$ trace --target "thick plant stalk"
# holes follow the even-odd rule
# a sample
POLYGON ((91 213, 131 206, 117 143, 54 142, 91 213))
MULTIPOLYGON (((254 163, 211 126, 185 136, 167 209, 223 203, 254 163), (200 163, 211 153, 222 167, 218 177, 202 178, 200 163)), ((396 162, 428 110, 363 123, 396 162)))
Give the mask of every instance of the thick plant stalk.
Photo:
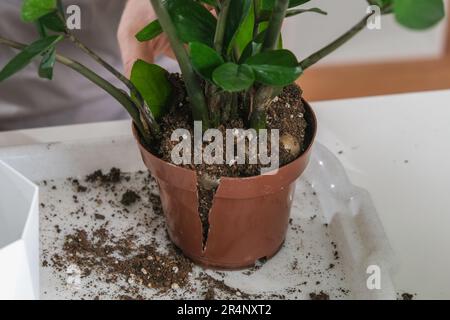
MULTIPOLYGON (((139 110, 127 94, 114 86, 106 80, 80 63, 61 55, 56 55, 56 61, 68 67, 82 75, 108 93, 120 103, 127 111, 130 115, 144 139, 148 140, 149 136, 149 132, 145 128, 141 121, 139 110)), ((2 44, 18 50, 23 50, 27 45, 6 39, 0 37, 0 44, 2 44)), ((156 132, 159 129, 153 128, 156 132)))
MULTIPOLYGON (((222 92, 217 86, 212 83, 207 82, 205 86, 205 92, 208 106, 210 113, 211 126, 217 127, 223 119, 225 121, 228 119, 223 115, 225 109, 228 102, 227 99, 229 95, 225 92, 222 92)), ((215 34, 214 41, 214 49, 222 56, 223 50, 225 33, 227 20, 231 2, 231 0, 225 0, 220 3, 220 10, 218 13, 218 21, 215 34)))
POLYGON ((208 110, 204 94, 199 81, 194 71, 185 47, 178 37, 176 29, 167 10, 161 0, 150 0, 157 15, 161 26, 168 38, 172 49, 177 59, 184 78, 186 89, 190 99, 190 103, 192 107, 193 115, 194 119, 203 122, 203 128, 208 129, 210 124, 208 110))
POLYGON ((92 50, 84 44, 76 37, 73 34, 67 33, 67 38, 72 42, 80 49, 88 55, 112 74, 118 79, 126 85, 132 92, 137 91, 135 87, 129 79, 128 79, 121 73, 107 62, 99 56, 92 50))
POLYGON ((130 80, 99 56, 92 50, 81 42, 78 38, 68 32, 67 33, 68 39, 100 65, 112 74, 123 83, 130 90, 131 94, 131 98, 139 108, 143 122, 146 126, 155 129, 152 131, 159 131, 157 123, 150 109, 146 104, 140 93, 130 80))
POLYGON ((262 47, 262 51, 267 51, 274 50, 277 46, 281 31, 282 26, 289 4, 289 0, 277 0, 270 20, 268 28, 267 27, 265 38, 262 47))
POLYGON ((252 105, 254 110, 251 116, 250 123, 251 127, 256 130, 262 129, 266 129, 266 118, 267 110, 272 100, 272 96, 274 91, 273 87, 267 86, 262 86, 257 89, 252 105))
POLYGON ((310 67, 315 64, 319 61, 339 48, 346 43, 366 27, 368 19, 375 13, 367 14, 364 18, 348 31, 341 36, 330 44, 316 52, 307 58, 300 62, 300 66, 304 71, 310 67))
POLYGON ((218 16, 218 20, 214 41, 214 47, 216 51, 220 54, 222 54, 223 50, 223 44, 226 28, 228 14, 231 2, 231 0, 224 0, 222 4, 221 3, 221 8, 220 12, 218 16))
MULTIPOLYGON (((262 48, 262 51, 268 51, 276 49, 279 39, 283 22, 289 5, 289 0, 277 0, 268 26, 262 48)), ((257 130, 266 128, 266 113, 271 101, 274 90, 271 86, 262 86, 257 89, 253 103, 254 109, 250 123, 251 127, 257 130)))
POLYGON ((216 86, 212 83, 206 82, 205 85, 205 93, 207 102, 210 112, 210 122, 211 126, 216 127, 220 124, 221 120, 221 110, 223 106, 224 102, 225 94, 226 92, 222 91, 216 86))

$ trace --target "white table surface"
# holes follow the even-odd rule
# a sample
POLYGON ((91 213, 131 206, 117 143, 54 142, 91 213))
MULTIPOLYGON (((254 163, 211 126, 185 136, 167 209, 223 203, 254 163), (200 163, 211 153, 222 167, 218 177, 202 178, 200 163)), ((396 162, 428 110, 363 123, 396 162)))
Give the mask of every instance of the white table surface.
MULTIPOLYGON (((319 141, 337 154, 344 164, 353 183, 367 189, 371 193, 390 242, 398 258, 398 270, 394 277, 397 288, 412 293, 418 293, 418 298, 433 299, 450 298, 450 91, 431 92, 312 103, 319 120, 319 141)), ((0 133, 0 147, 85 139, 108 136, 130 135, 130 123, 127 121, 26 130, 0 133)))

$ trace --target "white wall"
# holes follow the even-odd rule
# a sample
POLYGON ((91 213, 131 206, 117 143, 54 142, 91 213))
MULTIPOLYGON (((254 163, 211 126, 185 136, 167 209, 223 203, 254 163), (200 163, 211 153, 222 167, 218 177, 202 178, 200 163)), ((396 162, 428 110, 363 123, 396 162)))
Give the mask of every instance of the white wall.
MULTIPOLYGON (((322 61, 322 64, 369 62, 404 59, 423 58, 432 58, 440 56, 444 49, 445 44, 446 24, 442 23, 430 31, 412 32, 397 25, 392 16, 385 16, 382 20, 382 30, 364 30, 349 43, 322 61)), ((295 52, 300 57, 306 57, 339 36, 359 21, 366 13, 368 5, 365 0, 314 0, 303 7, 319 7, 328 12, 327 16, 309 13, 289 18, 284 27, 284 45, 295 52)))

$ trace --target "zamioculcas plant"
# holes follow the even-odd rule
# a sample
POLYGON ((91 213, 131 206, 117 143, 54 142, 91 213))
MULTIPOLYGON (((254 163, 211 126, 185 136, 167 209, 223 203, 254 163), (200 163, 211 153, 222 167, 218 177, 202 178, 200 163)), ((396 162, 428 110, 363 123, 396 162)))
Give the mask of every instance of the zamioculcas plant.
MULTIPOLYGON (((40 33, 40 39, 28 46, 0 37, 0 43, 20 50, 19 54, 0 71, 0 82, 21 70, 34 59, 40 59, 39 76, 51 80, 55 62, 62 63, 85 77, 112 95, 128 112, 133 120, 142 154, 147 165, 160 183, 163 206, 168 219, 168 227, 171 238, 188 256, 201 263, 224 267, 240 267, 253 264, 257 259, 275 254, 284 240, 291 203, 294 180, 305 170, 316 127, 313 111, 301 99, 301 92, 294 84, 304 71, 344 44, 364 28, 376 12, 367 14, 352 28, 327 46, 301 61, 290 51, 283 48, 281 31, 284 19, 309 13, 327 15, 319 8, 305 7, 311 0, 150 0, 158 18, 136 35, 137 41, 149 41, 164 34, 168 39, 181 69, 182 80, 176 79, 159 66, 142 61, 135 62, 129 80, 77 39, 67 27, 60 0, 24 0, 22 14, 23 21, 35 23, 40 33), (211 128, 228 128, 234 123, 241 123, 240 129, 252 129, 256 132, 262 132, 266 129, 279 129, 284 132, 280 140, 283 148, 296 157, 280 163, 283 167, 275 174, 244 179, 231 179, 215 175, 209 189, 217 192, 211 201, 202 190, 197 194, 197 177, 195 172, 171 165, 161 160, 166 154, 155 154, 153 146, 167 135, 168 123, 186 108, 190 109, 189 122, 201 121, 203 133, 211 128), (71 41, 124 83, 129 92, 119 89, 83 65, 57 53, 57 44, 62 41, 71 41), (210 202, 205 213, 199 220, 198 203, 210 202), (188 95, 185 99, 174 99, 182 90, 188 95), (297 113, 286 112, 285 108, 292 108, 297 113), (274 128, 274 123, 283 126, 287 127, 274 128), (298 125, 302 120, 305 126, 298 125)), ((378 6, 382 15, 393 14, 400 24, 411 29, 424 29, 434 26, 445 16, 443 0, 367 0, 368 4, 378 6)), ((230 172, 217 170, 218 174, 240 177, 241 171, 230 172)), ((210 171, 211 167, 196 167, 198 177, 202 170, 210 171)))
MULTIPOLYGON (((309 13, 327 14, 318 8, 302 8, 311 0, 206 0, 202 1, 188 0, 150 0, 159 18, 151 23, 136 36, 139 41, 149 41, 163 33, 167 35, 180 66, 190 100, 194 120, 202 120, 205 128, 215 127, 237 115, 237 96, 243 97, 247 107, 252 106, 249 110, 252 128, 265 128, 265 113, 271 100, 281 87, 291 84, 308 68, 341 46, 365 27, 372 14, 368 14, 349 31, 324 48, 299 62, 293 53, 283 48, 280 33, 284 18, 309 13), (212 6, 216 16, 203 5, 212 6)), ((133 70, 132 83, 78 40, 67 28, 60 0, 23 0, 22 19, 26 22, 35 22, 42 38, 28 46, 0 37, 0 43, 22 51, 0 73, 1 82, 20 70, 36 58, 41 59, 39 77, 52 79, 53 67, 56 62, 64 64, 81 74, 111 94, 128 111, 144 138, 156 133, 159 129, 155 119, 167 112, 170 87, 163 70, 157 66, 138 61, 133 70), (117 89, 81 64, 56 54, 57 43, 66 40, 71 41, 120 79, 130 89, 128 94, 117 89)), ((415 29, 424 29, 433 26, 444 17, 444 5, 442 0, 368 0, 368 4, 380 6, 382 14, 395 14, 397 21, 404 26, 415 29)))

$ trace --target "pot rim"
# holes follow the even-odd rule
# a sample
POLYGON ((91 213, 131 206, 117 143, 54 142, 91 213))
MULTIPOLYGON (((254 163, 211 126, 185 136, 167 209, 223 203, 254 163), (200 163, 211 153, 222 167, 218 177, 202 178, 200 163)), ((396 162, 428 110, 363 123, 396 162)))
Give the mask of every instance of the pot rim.
MULTIPOLYGON (((246 181, 250 182, 256 179, 266 176, 274 176, 273 172, 276 172, 276 176, 282 171, 286 170, 287 167, 293 166, 309 155, 311 149, 317 136, 317 119, 316 115, 314 111, 308 102, 302 98, 302 100, 306 108, 305 108, 309 113, 310 119, 312 123, 309 123, 309 125, 313 125, 312 135, 311 135, 308 147, 304 151, 297 159, 277 169, 266 174, 248 177, 221 177, 221 183, 225 182, 242 181, 240 182, 246 181)), ((138 131, 137 131, 134 123, 133 121, 132 126, 133 135, 138 142, 141 147, 149 153, 153 158, 159 162, 169 166, 183 171, 188 174, 193 174, 196 178, 196 174, 194 170, 184 168, 163 160, 157 156, 152 153, 141 141, 138 131)))

